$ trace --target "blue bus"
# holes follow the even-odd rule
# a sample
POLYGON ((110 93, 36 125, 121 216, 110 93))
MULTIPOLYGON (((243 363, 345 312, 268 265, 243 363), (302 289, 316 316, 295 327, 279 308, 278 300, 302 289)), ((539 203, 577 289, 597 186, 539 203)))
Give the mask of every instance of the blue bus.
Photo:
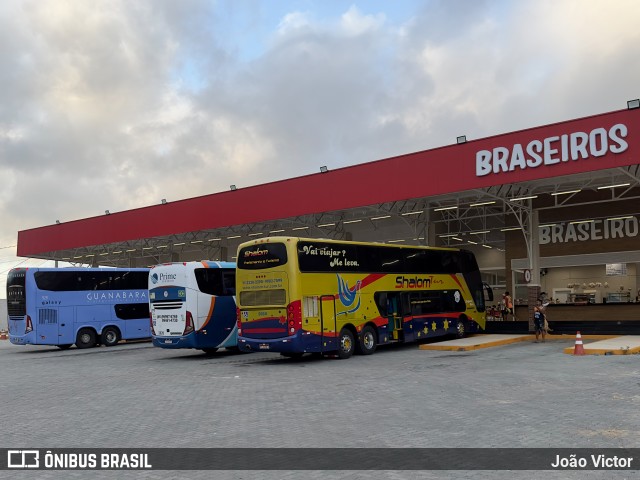
POLYGON ((149 269, 93 268, 14 268, 7 275, 7 300, 9 339, 14 345, 56 345, 63 350, 74 344, 79 348, 87 348, 99 345, 112 346, 123 340, 150 338, 150 332, 147 282, 149 269))
POLYGON ((229 262, 206 261, 198 262, 189 262, 164 264, 153 267, 149 274, 149 296, 153 345, 164 348, 189 348, 202 350, 206 353, 214 353, 220 348, 235 349, 237 345, 237 332, 235 290, 235 263, 229 262))

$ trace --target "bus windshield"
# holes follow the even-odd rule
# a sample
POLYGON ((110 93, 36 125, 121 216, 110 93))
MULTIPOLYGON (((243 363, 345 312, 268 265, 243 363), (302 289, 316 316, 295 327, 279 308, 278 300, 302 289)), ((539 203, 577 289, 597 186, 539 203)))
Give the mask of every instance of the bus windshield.
POLYGON ((8 315, 20 317, 24 316, 26 312, 25 283, 26 277, 26 269, 14 269, 9 272, 7 279, 7 305, 8 315))

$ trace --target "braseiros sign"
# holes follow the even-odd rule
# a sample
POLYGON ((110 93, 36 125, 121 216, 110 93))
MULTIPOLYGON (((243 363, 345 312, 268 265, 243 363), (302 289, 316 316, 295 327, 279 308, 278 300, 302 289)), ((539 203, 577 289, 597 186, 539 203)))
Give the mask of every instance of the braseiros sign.
POLYGON ((625 217, 602 219, 598 219, 586 221, 562 223, 550 225, 541 225, 539 229, 539 245, 602 240, 629 238, 636 237, 640 234, 639 222, 637 216, 625 216, 625 217))
POLYGON ((511 172, 519 169, 536 168, 542 165, 553 165, 571 161, 576 161, 603 156, 609 153, 619 154, 627 150, 628 144, 626 140, 628 130, 626 125, 619 123, 609 128, 596 128, 589 132, 577 132, 533 140, 525 145, 517 143, 509 147, 498 146, 490 150, 481 150, 476 153, 476 177, 484 176, 492 173, 511 172))

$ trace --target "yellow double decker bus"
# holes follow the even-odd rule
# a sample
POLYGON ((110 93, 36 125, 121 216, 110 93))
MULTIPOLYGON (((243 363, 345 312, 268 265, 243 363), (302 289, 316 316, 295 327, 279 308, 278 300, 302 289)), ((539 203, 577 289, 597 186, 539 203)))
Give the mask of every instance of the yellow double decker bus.
POLYGON ((286 356, 300 356, 305 353, 328 354, 348 359, 353 353, 372 354, 378 345, 400 342, 410 342, 445 335, 463 336, 468 333, 482 331, 485 326, 484 287, 474 253, 464 250, 289 237, 271 237, 244 243, 238 247, 236 283, 238 310, 238 347, 243 351, 265 351, 278 352, 286 356))

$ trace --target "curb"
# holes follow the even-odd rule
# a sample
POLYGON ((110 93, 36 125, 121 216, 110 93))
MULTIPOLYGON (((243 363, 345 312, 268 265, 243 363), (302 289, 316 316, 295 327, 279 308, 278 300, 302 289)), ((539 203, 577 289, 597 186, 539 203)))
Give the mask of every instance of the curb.
MULTIPOLYGON (((477 339, 477 343, 466 345, 460 345, 450 344, 446 345, 434 343, 434 344, 419 345, 419 350, 446 351, 456 351, 461 352, 470 351, 522 342, 535 340, 535 335, 531 334, 523 334, 522 336, 483 342, 482 340, 485 335, 480 334, 470 337, 466 337, 466 340, 472 339, 477 339)), ((553 341, 575 341, 575 335, 552 335, 546 334, 546 340, 553 341)), ((620 335, 583 335, 582 338, 587 338, 593 340, 603 340, 620 337, 620 335)), ((566 354, 568 349, 573 353, 574 346, 564 350, 566 354)), ((640 347, 638 347, 637 351, 640 351, 640 347)), ((633 353, 637 350, 633 348, 633 353)))

